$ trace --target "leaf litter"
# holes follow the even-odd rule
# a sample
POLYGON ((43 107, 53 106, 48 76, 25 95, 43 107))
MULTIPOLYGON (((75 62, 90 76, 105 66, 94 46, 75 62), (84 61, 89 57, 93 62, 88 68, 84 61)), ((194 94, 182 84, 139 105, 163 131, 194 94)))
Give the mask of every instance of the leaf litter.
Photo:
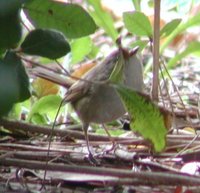
MULTIPOLYGON (((117 191, 121 192, 125 191, 146 192, 174 192, 179 189, 194 192, 199 192, 200 179, 196 178, 199 174, 199 159, 200 145, 198 132, 200 125, 198 115, 198 96, 200 85, 200 72, 197 70, 199 65, 195 63, 178 67, 170 72, 175 82, 184 101, 186 110, 191 122, 187 121, 187 117, 185 111, 180 102, 177 94, 174 90, 172 85, 168 84, 172 103, 175 108, 176 120, 176 125, 173 130, 169 131, 167 138, 167 145, 164 152, 157 154, 153 153, 149 143, 137 135, 129 131, 118 137, 113 137, 117 144, 114 150, 107 151, 111 145, 108 137, 90 133, 90 141, 96 158, 101 164, 93 167, 87 158, 87 150, 83 135, 80 131, 74 130, 64 132, 57 129, 51 143, 48 156, 48 140, 47 136, 51 131, 51 127, 45 127, 39 131, 45 135, 37 136, 38 129, 36 125, 29 128, 29 124, 25 125, 18 123, 18 132, 27 129, 29 134, 24 134, 24 139, 17 137, 12 129, 12 124, 17 125, 8 120, 1 121, 1 125, 9 129, 11 133, 1 137, 0 141, 1 155, 0 157, 1 163, 0 187, 3 192, 46 192, 77 192, 110 192, 117 191), (42 184, 46 186, 46 190, 41 190, 42 184), (45 180, 43 179, 45 170, 47 171, 45 180), (191 166, 193 169, 193 173, 191 173, 191 166), (45 163, 48 158, 48 164, 45 163)), ((78 124, 75 129, 81 129, 78 124)))

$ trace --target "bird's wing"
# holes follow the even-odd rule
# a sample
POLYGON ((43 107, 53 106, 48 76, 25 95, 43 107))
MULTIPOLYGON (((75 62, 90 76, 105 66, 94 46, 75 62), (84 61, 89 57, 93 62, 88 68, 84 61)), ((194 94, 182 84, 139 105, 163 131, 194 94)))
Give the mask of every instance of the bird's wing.
POLYGON ((65 103, 69 102, 73 102, 79 99, 80 98, 82 98, 88 91, 90 87, 89 83, 87 83, 81 80, 78 81, 72 85, 65 95, 64 101, 65 103))

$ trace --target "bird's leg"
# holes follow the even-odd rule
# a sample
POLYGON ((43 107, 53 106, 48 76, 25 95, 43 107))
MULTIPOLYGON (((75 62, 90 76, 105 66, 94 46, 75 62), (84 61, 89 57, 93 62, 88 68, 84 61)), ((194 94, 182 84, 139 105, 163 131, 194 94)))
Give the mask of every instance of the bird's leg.
POLYGON ((106 126, 104 125, 106 124, 102 124, 102 126, 107 134, 109 138, 109 139, 112 143, 112 147, 110 149, 106 150, 106 154, 107 153, 113 150, 113 148, 114 150, 116 146, 116 142, 115 141, 110 134, 106 126))
POLYGON ((98 161, 95 159, 91 151, 89 143, 88 130, 89 124, 87 123, 83 123, 83 126, 82 126, 84 133, 87 147, 88 151, 88 158, 91 163, 97 165, 99 165, 98 161))
POLYGON ((83 123, 82 129, 83 129, 86 143, 88 151, 88 153, 92 155, 92 153, 90 149, 89 143, 88 130, 89 124, 87 123, 83 123))

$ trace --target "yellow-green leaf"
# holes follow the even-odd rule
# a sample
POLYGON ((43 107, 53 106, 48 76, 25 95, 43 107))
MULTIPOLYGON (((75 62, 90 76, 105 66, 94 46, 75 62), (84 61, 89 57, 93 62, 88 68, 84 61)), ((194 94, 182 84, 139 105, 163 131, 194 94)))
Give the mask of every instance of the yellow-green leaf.
POLYGON ((166 142, 165 137, 166 139, 167 130, 165 127, 163 118, 160 113, 159 111, 154 104, 148 101, 148 102, 142 97, 137 94, 138 93, 126 87, 120 85, 116 85, 113 87, 115 87, 132 119, 131 124, 131 128, 135 131, 139 133, 146 139, 150 141, 153 145, 154 149, 156 152, 160 152, 165 148, 166 142))
POLYGON ((105 31, 113 40, 113 41, 117 41, 116 40, 118 36, 118 33, 114 26, 114 22, 113 19, 109 13, 104 9, 103 8, 101 4, 101 0, 87 0, 87 2, 92 8, 90 9, 90 13, 93 18, 98 26, 102 27, 105 31))
POLYGON ((178 26, 181 22, 181 19, 175 19, 173 20, 168 23, 161 29, 160 33, 160 37, 164 38, 165 37, 171 34, 178 26))
POLYGON ((124 77, 123 78, 124 71, 123 69, 125 64, 125 60, 123 56, 122 50, 119 50, 118 59, 116 62, 116 63, 112 72, 109 78, 110 82, 114 83, 118 83, 122 81, 124 77))
POLYGON ((123 18, 125 25, 129 32, 130 32, 135 35, 142 36, 146 36, 150 38, 152 38, 152 36, 153 32, 151 24, 147 16, 143 13, 138 11, 133 11, 135 12, 126 12, 123 14, 123 18))

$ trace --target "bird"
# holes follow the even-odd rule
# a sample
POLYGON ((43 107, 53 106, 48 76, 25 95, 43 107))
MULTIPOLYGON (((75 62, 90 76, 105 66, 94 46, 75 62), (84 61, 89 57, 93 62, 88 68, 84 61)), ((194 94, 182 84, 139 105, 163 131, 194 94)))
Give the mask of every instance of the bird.
POLYGON ((69 103, 71 104, 80 119, 82 123, 82 128, 84 132, 87 148, 89 153, 89 157, 93 157, 90 148, 88 134, 88 128, 91 123, 102 124, 108 123, 121 117, 126 113, 126 110, 121 99, 117 93, 116 89, 109 84, 111 75, 119 61, 123 67, 121 68, 123 76, 119 83, 123 85, 131 88, 137 91, 142 92, 144 87, 143 78, 143 70, 142 65, 140 61, 136 55, 136 51, 129 52, 128 50, 119 46, 118 49, 111 53, 104 61, 100 63, 95 66, 82 76, 80 80, 78 80, 73 84, 70 87, 67 91, 64 97, 64 104, 69 103))

